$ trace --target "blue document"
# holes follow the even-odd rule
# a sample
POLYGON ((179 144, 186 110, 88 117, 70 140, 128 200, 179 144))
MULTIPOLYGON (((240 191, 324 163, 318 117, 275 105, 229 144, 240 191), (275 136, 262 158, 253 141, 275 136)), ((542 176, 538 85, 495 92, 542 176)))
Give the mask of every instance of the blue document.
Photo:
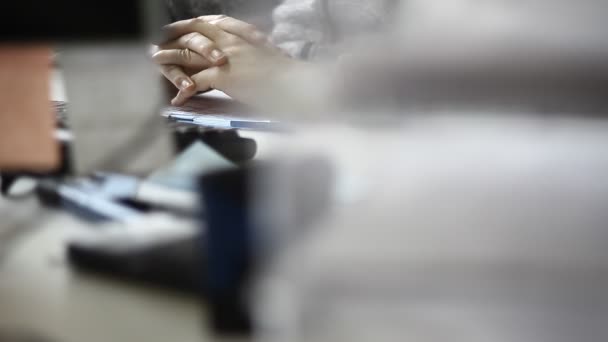
POLYGON ((173 106, 165 108, 162 115, 172 121, 180 123, 218 129, 238 129, 268 131, 287 131, 287 125, 277 121, 262 118, 250 108, 233 100, 226 95, 218 91, 213 91, 191 98, 184 106, 173 106))

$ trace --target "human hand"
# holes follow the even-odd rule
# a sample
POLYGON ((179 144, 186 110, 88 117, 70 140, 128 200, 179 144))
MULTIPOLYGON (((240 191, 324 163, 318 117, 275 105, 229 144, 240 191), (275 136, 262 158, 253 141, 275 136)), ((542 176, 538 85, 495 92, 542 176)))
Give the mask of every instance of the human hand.
MULTIPOLYGON (((221 66, 227 62, 227 57, 218 47, 215 43, 200 32, 189 32, 180 36, 167 28, 168 37, 166 41, 161 44, 153 46, 151 51, 152 59, 160 68, 161 73, 179 89, 178 95, 171 103, 180 104, 196 93, 198 89, 190 76, 214 66, 221 66)), ((252 25, 243 22, 223 15, 210 15, 199 17, 189 21, 203 21, 215 25, 225 31, 236 35, 252 44, 261 45, 267 44, 267 38, 252 25)))
POLYGON ((238 100, 249 102, 255 98, 256 90, 268 85, 274 75, 296 63, 277 48, 271 45, 265 35, 258 31, 254 26, 233 18, 222 16, 206 16, 167 25, 166 30, 169 42, 161 45, 152 58, 164 68, 163 72, 180 90, 178 94, 171 102, 175 105, 180 105, 197 92, 212 89, 220 89, 238 100), (219 55, 212 51, 220 51, 221 59, 212 60, 219 55), (186 87, 179 87, 186 79, 186 87), (195 85, 191 86, 188 81, 193 81, 195 85))
POLYGON ((226 63, 227 58, 213 43, 196 33, 192 33, 161 46, 153 45, 150 52, 151 56, 153 62, 159 65, 159 71, 181 92, 196 93, 196 85, 189 76, 212 66, 218 66, 226 63))

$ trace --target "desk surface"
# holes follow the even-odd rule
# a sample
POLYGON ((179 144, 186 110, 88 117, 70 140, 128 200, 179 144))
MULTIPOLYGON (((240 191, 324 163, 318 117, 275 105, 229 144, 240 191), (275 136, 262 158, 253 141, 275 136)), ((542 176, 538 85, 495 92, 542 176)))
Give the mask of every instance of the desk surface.
MULTIPOLYGON (((42 208, 33 197, 15 202, 0 198, 0 332, 15 330, 26 331, 58 342, 161 341, 199 342, 210 339, 202 305, 197 297, 127 283, 73 272, 65 261, 64 250, 65 242, 73 233, 83 229, 89 229, 85 224, 67 214, 42 208)), ((249 137, 254 137, 262 147, 269 138, 267 134, 248 133, 249 137)), ((62 89, 55 87, 52 96, 55 101, 65 99, 62 89)), ((260 149, 262 156, 265 150, 260 149)))
MULTIPOLYGON (((86 224, 65 213, 42 208, 34 197, 15 202, 0 198, 0 331, 16 329, 30 331, 58 342, 163 341, 199 342, 211 339, 208 332, 204 308, 196 296, 181 294, 165 290, 135 285, 126 282, 74 272, 69 266, 64 255, 64 247, 67 239, 75 233, 84 229, 91 229, 86 224)), ((266 134, 248 133, 259 142, 276 139, 266 134)))
POLYGON ((71 271, 64 258, 63 249, 65 241, 73 232, 86 228, 77 220, 65 214, 41 209, 34 198, 22 202, 10 203, 4 200, 0 202, 0 215, 2 219, 0 269, 0 327, 4 329, 23 329, 48 337, 54 341, 167 341, 171 340, 190 341, 203 341, 206 334, 204 312, 196 298, 91 276, 78 274, 71 271))

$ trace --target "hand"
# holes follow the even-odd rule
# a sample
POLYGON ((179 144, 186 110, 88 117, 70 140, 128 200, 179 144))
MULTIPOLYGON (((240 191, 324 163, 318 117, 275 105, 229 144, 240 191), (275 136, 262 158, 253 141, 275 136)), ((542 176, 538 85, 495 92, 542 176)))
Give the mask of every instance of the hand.
POLYGON ((180 91, 189 92, 196 92, 196 86, 189 76, 209 67, 222 65, 226 63, 227 59, 225 55, 221 51, 217 49, 213 43, 197 33, 193 33, 184 36, 172 42, 159 46, 153 45, 151 50, 152 60, 159 65, 161 73, 180 91))
MULTIPOLYGON (((178 95, 171 103, 180 104, 197 92, 197 88, 190 76, 208 68, 225 64, 227 60, 226 55, 219 49, 215 43, 199 32, 190 32, 181 36, 177 36, 168 29, 167 31, 169 39, 159 46, 154 45, 151 52, 152 60, 160 66, 161 73, 179 89, 178 95)), ((266 36, 251 25, 238 20, 221 15, 210 15, 197 18, 196 21, 204 21, 217 26, 221 29, 239 36, 243 39, 253 44, 263 45, 267 43, 266 36)))
POLYGON ((222 16, 208 16, 177 22, 167 26, 166 31, 171 42, 160 45, 161 50, 154 55, 155 62, 170 68, 170 73, 166 71, 163 73, 177 85, 180 91, 172 103, 176 105, 182 104, 198 91, 205 91, 211 89, 220 89, 238 100, 249 102, 255 99, 260 89, 271 84, 273 76, 297 63, 283 54, 280 50, 269 43, 266 37, 253 26, 233 18, 222 16), (212 50, 219 50, 226 59, 211 64, 212 50), (196 86, 180 88, 178 83, 189 76, 196 86), (191 52, 179 52, 185 50, 191 52))

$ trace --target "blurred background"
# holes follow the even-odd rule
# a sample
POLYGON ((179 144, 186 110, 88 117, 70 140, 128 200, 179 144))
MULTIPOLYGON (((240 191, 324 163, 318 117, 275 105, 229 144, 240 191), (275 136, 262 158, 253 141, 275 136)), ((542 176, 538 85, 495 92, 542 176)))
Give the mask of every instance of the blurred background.
POLYGON ((55 1, 44 3, 23 0, 0 3, 0 341, 427 341, 605 341, 608 337, 608 149, 608 45, 605 1, 393 0, 277 0, 55 1), (224 14, 255 25, 281 53, 298 67, 283 70, 280 63, 248 65, 265 71, 255 82, 234 81, 247 96, 234 98, 217 89, 195 95, 183 105, 170 105, 177 88, 165 80, 148 50, 166 37, 168 23, 213 14, 224 14))

